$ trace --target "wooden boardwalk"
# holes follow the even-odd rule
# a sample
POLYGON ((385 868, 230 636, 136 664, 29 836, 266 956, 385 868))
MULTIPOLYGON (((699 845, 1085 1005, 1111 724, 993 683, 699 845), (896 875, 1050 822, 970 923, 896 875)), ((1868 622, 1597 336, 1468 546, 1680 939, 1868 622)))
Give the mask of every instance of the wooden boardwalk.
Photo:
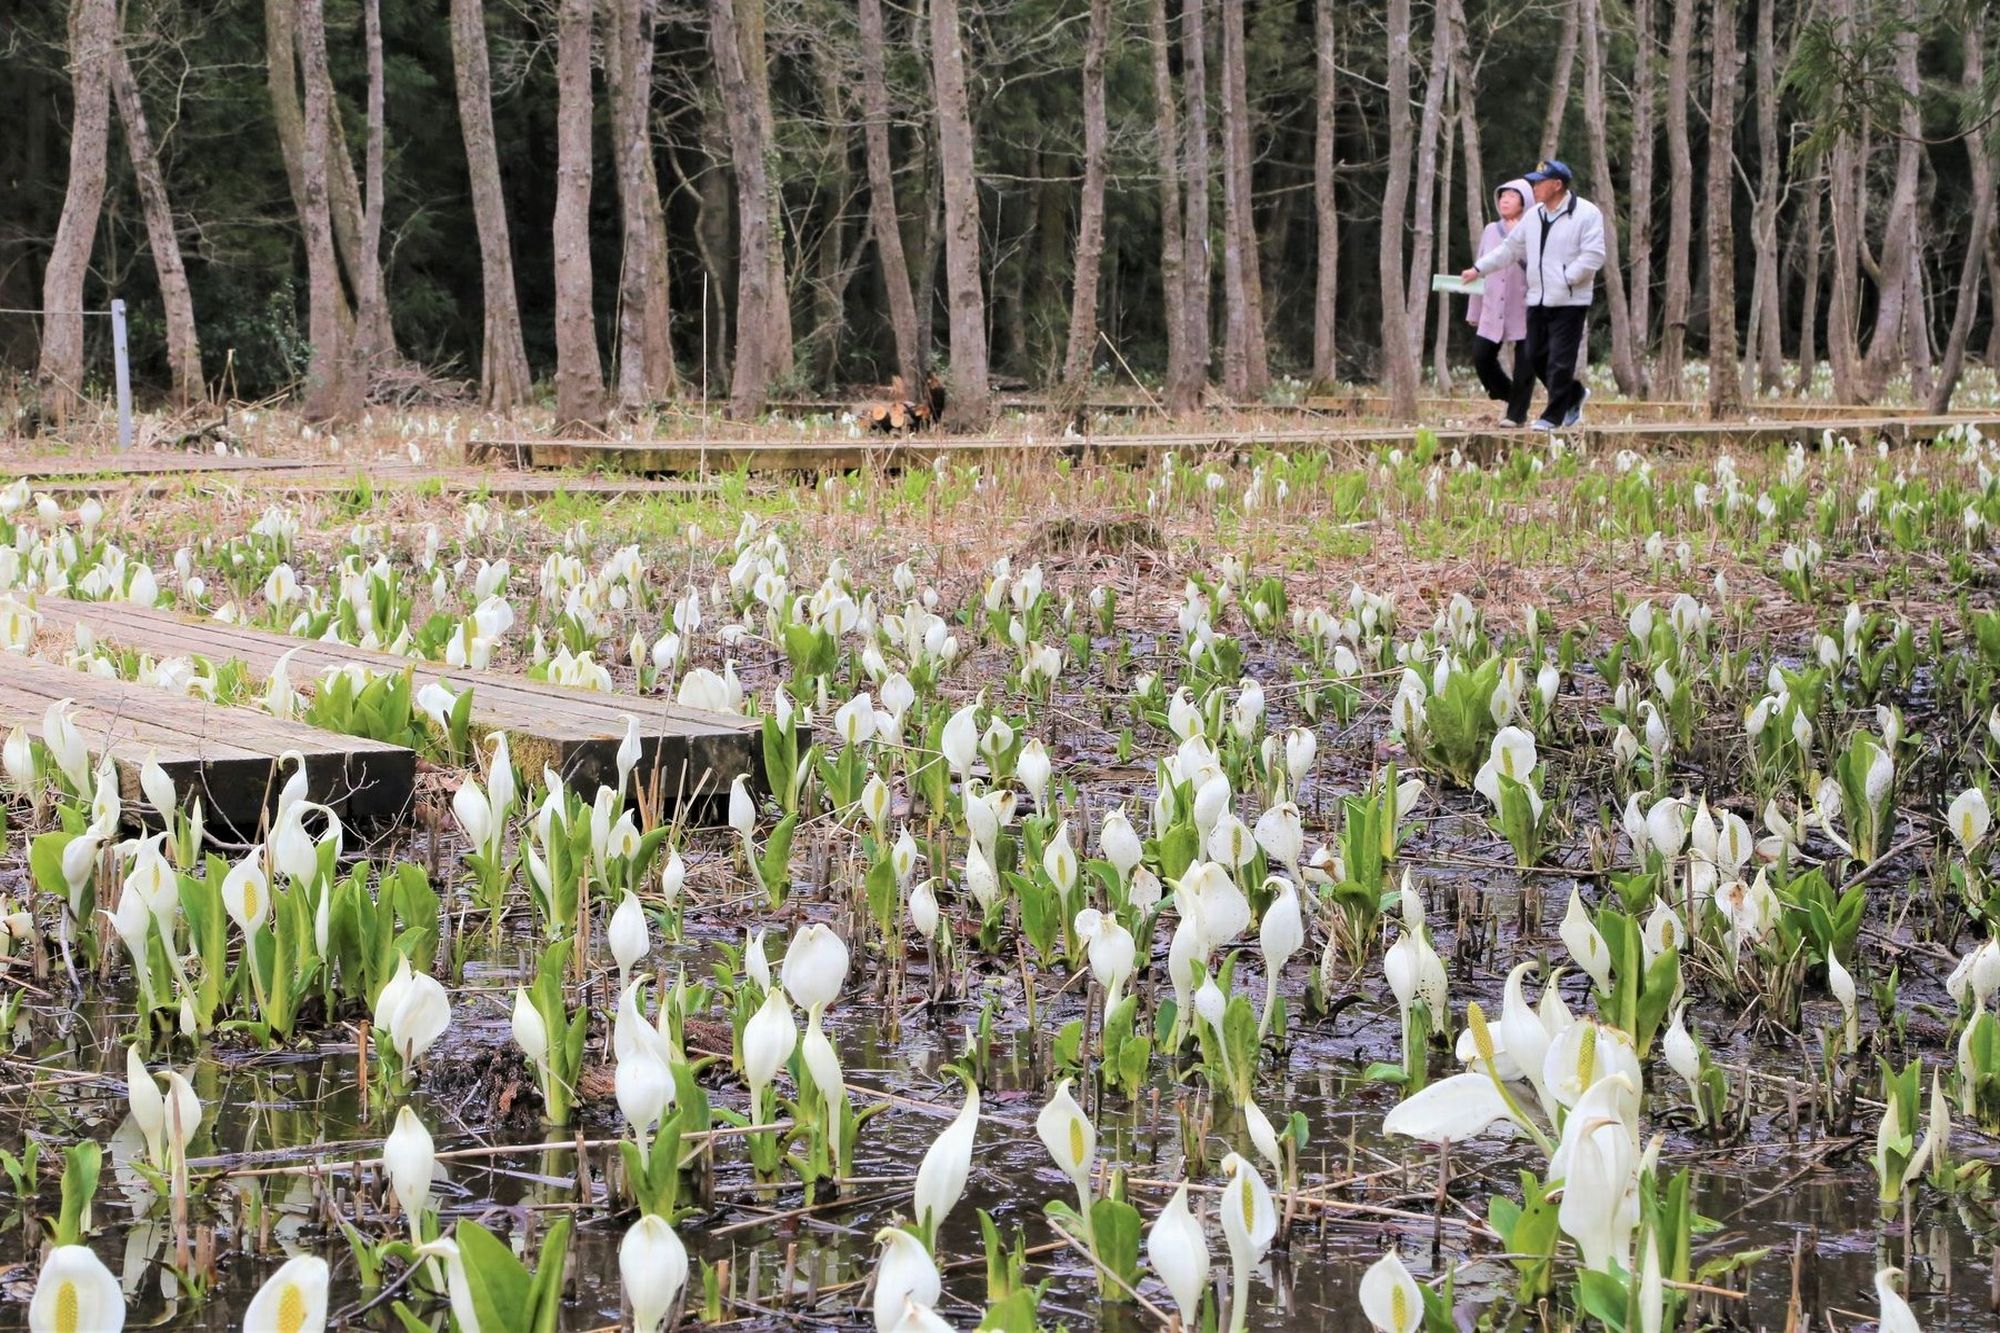
MULTIPOLYGON (((1335 417, 1382 421, 1393 419, 1393 405, 1386 395, 1359 388, 1348 392, 1315 394, 1298 401, 1282 402, 1248 401, 1218 410, 1247 421, 1258 418, 1335 417)), ((1842 405, 1788 399, 1758 401, 1745 406, 1743 421, 1774 421, 1895 418, 1925 415, 1925 408, 1910 406, 1842 405)), ((1592 396, 1590 413, 1605 424, 1655 422, 1707 423, 1709 417, 1706 403, 1657 399, 1637 400, 1592 396)), ((1493 418, 1500 405, 1483 398, 1426 394, 1416 400, 1421 417, 1443 424, 1493 418)), ((1088 399, 1068 410, 1095 416, 1166 415, 1160 400, 1113 392, 1088 399)), ((854 409, 855 400, 801 398, 772 400, 765 409, 774 415, 793 417, 811 415, 837 417, 854 409)), ((999 393, 994 400, 1001 411, 1053 413, 1061 410, 1049 395, 1029 393, 999 393)), ((720 416, 724 405, 716 404, 714 414, 720 416)))
POLYGON ((248 474, 270 471, 356 469, 352 463, 329 460, 277 458, 249 455, 137 449, 127 450, 93 449, 85 452, 33 453, 27 441, 4 445, 5 456, 0 458, 0 478, 179 476, 223 473, 248 474))
MULTIPOLYGON (((519 467, 591 467, 646 474, 695 474, 738 471, 815 473, 928 466, 943 457, 958 461, 1071 457, 1107 462, 1146 462, 1169 450, 1195 455, 1324 449, 1362 454, 1416 444, 1417 428, 1336 426, 1319 428, 1185 430, 1169 433, 1100 433, 1077 436, 931 436, 818 439, 671 438, 648 441, 517 439, 468 441, 468 461, 488 459, 519 467)), ((2000 414, 1943 417, 1908 416, 1729 422, 1638 422, 1590 425, 1560 432, 1569 442, 1594 451, 1660 452, 1689 447, 1764 448, 1798 443, 1812 448, 1828 430, 1862 444, 1924 442, 1953 427, 1971 423, 1989 435, 2000 431, 2000 414)), ((1444 448, 1457 449, 1474 458, 1490 458, 1510 447, 1533 446, 1541 437, 1527 431, 1499 432, 1484 428, 1448 427, 1430 430, 1444 448)))
POLYGON ((292 749, 304 755, 308 798, 332 807, 345 818, 395 818, 409 806, 415 770, 415 754, 406 748, 335 734, 240 707, 224 707, 157 688, 102 677, 14 653, 0 652, 0 731, 22 725, 39 740, 47 708, 63 698, 75 700, 72 718, 94 762, 108 752, 120 776, 121 799, 134 810, 145 803, 138 776, 148 758, 156 759, 184 797, 199 795, 210 824, 226 824, 242 836, 253 836, 293 769, 278 758, 292 749))
POLYGON ((294 652, 288 669, 296 686, 316 679, 324 670, 358 662, 383 672, 413 668, 416 688, 438 679, 454 692, 474 690, 471 716, 475 737, 495 729, 507 732, 514 761, 524 773, 538 778, 544 765, 587 789, 617 780, 616 752, 625 735, 627 715, 638 721, 642 752, 634 775, 643 791, 657 780, 666 811, 723 797, 739 774, 762 783, 761 739, 755 721, 682 707, 669 699, 605 694, 545 684, 507 673, 462 671, 384 653, 114 603, 96 603, 46 596, 37 603, 48 627, 59 630, 83 623, 103 641, 154 654, 242 661, 254 671, 267 676, 286 652, 294 652))
POLYGON ((660 479, 641 476, 556 478, 543 471, 464 466, 454 452, 437 466, 413 464, 404 459, 324 461, 284 458, 165 454, 44 455, 36 458, 0 458, 0 484, 25 476, 35 488, 73 502, 72 497, 86 495, 163 498, 222 489, 262 495, 273 492, 299 496, 342 496, 352 493, 362 479, 382 497, 404 495, 482 496, 511 504, 530 503, 559 496, 586 495, 605 499, 651 495, 702 495, 713 491, 714 483, 690 479, 660 479))

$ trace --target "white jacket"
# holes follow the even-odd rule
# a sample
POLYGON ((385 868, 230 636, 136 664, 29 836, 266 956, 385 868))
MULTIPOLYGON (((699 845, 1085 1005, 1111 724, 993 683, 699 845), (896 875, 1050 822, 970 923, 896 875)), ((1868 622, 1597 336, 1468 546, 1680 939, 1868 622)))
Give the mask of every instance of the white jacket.
POLYGON ((1512 263, 1525 265, 1528 306, 1589 306, 1592 302, 1595 276, 1605 263, 1605 249, 1602 214, 1595 205, 1570 191, 1562 206, 1552 215, 1539 204, 1510 231, 1498 247, 1479 257, 1474 266, 1483 274, 1491 274, 1512 263))

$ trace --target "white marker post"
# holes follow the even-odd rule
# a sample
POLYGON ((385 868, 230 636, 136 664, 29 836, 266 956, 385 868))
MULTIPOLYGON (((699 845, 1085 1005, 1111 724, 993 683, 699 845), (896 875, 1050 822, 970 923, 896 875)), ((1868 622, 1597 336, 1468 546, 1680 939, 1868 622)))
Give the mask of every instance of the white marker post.
POLYGON ((125 302, 121 299, 113 299, 110 308, 113 341, 114 369, 118 416, 118 446, 121 451, 131 448, 133 432, 125 302))

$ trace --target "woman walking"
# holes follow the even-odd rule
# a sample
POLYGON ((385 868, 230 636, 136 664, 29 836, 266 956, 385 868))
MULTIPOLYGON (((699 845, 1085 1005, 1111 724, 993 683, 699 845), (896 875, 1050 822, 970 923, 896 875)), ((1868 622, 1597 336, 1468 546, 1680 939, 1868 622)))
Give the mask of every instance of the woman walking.
MULTIPOLYGON (((1473 363, 1488 397, 1507 404, 1501 426, 1517 428, 1524 424, 1536 379, 1522 354, 1521 345, 1526 336, 1526 274, 1523 265, 1512 265, 1484 278, 1484 296, 1472 296, 1468 302, 1467 322, 1476 326, 1473 363), (1511 378, 1500 362, 1501 346, 1507 343, 1515 344, 1514 372, 1511 378)), ((1512 179, 1494 191, 1499 220, 1489 223, 1480 239, 1477 254, 1493 252, 1520 221, 1533 191, 1525 179, 1512 179)))

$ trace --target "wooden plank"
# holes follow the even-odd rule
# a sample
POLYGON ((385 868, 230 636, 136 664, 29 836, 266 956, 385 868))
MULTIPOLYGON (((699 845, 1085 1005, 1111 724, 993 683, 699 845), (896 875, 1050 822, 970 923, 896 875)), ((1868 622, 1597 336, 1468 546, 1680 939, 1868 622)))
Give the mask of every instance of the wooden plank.
POLYGON ((66 697, 75 701, 74 719, 94 760, 108 751, 119 772, 121 798, 131 805, 144 800, 137 777, 147 759, 154 756, 183 793, 199 793, 209 817, 249 836, 291 772, 277 763, 281 755, 295 749, 305 757, 308 798, 330 806, 346 818, 394 818, 408 807, 414 780, 415 756, 409 749, 324 731, 243 708, 226 707, 152 687, 90 674, 18 654, 0 652, 0 729, 23 724, 38 738, 48 706, 66 697))
MULTIPOLYGON (((713 480, 642 476, 566 476, 455 464, 426 470, 401 464, 367 468, 368 481, 383 502, 402 495, 481 496, 495 503, 530 504, 560 496, 588 496, 613 501, 627 497, 655 495, 694 496, 714 494, 721 484, 713 480)), ((36 477, 35 490, 48 492, 72 505, 85 495, 125 499, 184 498, 195 494, 237 496, 347 496, 354 488, 354 472, 343 474, 312 466, 236 472, 223 476, 148 473, 111 475, 83 472, 73 475, 36 477)))
MULTIPOLYGON (((1301 401, 1240 401, 1214 409, 1245 421, 1261 417, 1334 416, 1386 420, 1394 415, 1390 397, 1363 386, 1347 390, 1314 394, 1301 401)), ((1059 404, 1046 394, 1009 392, 996 395, 995 404, 1001 411, 1118 416, 1167 415, 1160 401, 1137 393, 1112 392, 1098 394, 1076 404, 1059 404)), ((1895 418, 1927 415, 1924 407, 1912 405, 1827 404, 1808 401, 1764 399, 1745 405, 1745 420, 1777 421, 1830 418, 1895 418)), ((1702 424, 1710 420, 1707 403, 1684 400, 1634 400, 1594 394, 1589 405, 1592 415, 1604 423, 1674 421, 1702 424)), ((773 399, 764 405, 768 414, 795 418, 804 416, 841 417, 881 390, 878 386, 847 398, 809 398, 773 399)), ((1501 405, 1481 396, 1419 395, 1416 409, 1425 418, 1456 419, 1497 417, 1501 405)), ((685 404, 679 417, 690 422, 705 420, 698 404, 685 404)), ((726 405, 713 404, 713 415, 720 418, 726 405)))
MULTIPOLYGON (((1081 457, 1105 461, 1144 461, 1170 449, 1191 453, 1324 448, 1363 451, 1412 445, 1416 427, 1343 427, 1280 430, 1232 429, 1167 433, 1105 433, 1049 439, 1026 436, 932 437, 754 441, 737 438, 694 438, 645 441, 477 440, 468 443, 468 458, 495 457, 522 467, 607 467, 638 473, 700 473, 712 471, 817 472, 928 466, 941 457, 967 461, 991 458, 1081 457)), ((1570 441, 1596 449, 1657 449, 1664 445, 1756 448, 1797 443, 1812 445, 1828 430, 1863 443, 1931 438, 1954 425, 1973 424, 1988 434, 2000 429, 2000 415, 1938 417, 1828 418, 1796 421, 1595 423, 1561 432, 1570 441)), ((1458 427, 1431 430, 1442 446, 1483 454, 1535 442, 1533 433, 1458 427)))
POLYGON ((625 735, 627 715, 637 721, 642 745, 636 776, 643 789, 654 781, 655 770, 669 810, 724 797, 738 774, 763 784, 760 735, 754 720, 683 707, 670 699, 606 694, 551 685, 507 673, 463 671, 383 653, 120 604, 94 603, 44 596, 37 605, 53 627, 81 623, 104 641, 153 654, 240 660, 260 675, 267 675, 288 650, 295 684, 354 661, 384 672, 413 668, 416 688, 438 679, 455 693, 473 688, 472 720, 475 733, 505 730, 516 763, 529 775, 538 777, 544 765, 587 787, 616 780, 616 752, 625 735))
POLYGON ((353 462, 266 457, 250 455, 137 450, 31 455, 24 443, 20 451, 0 460, 0 476, 37 478, 65 476, 242 473, 277 470, 346 468, 355 470, 353 462))

